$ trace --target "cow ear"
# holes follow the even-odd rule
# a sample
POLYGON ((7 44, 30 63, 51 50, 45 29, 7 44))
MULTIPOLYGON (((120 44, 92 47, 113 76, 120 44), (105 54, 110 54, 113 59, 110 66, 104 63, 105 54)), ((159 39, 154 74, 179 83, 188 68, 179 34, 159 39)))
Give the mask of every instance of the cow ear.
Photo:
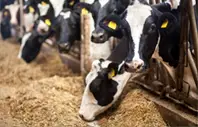
POLYGON ((102 28, 112 36, 119 38, 123 37, 122 36, 122 18, 115 14, 112 14, 102 19, 99 24, 101 28, 102 28))
POLYGON ((108 67, 108 79, 111 79, 117 75, 118 69, 119 64, 115 63, 110 63, 108 67))
POLYGON ((77 3, 74 7, 75 10, 79 10, 81 14, 83 14, 84 15, 89 13, 90 11, 91 13, 91 5, 87 3, 81 2, 79 3, 77 3))
POLYGON ((158 22, 158 28, 160 32, 160 34, 166 34, 164 35, 170 34, 176 30, 176 26, 178 26, 175 24, 178 24, 177 19, 174 15, 168 12, 167 12, 163 14, 162 14, 159 19, 158 22))

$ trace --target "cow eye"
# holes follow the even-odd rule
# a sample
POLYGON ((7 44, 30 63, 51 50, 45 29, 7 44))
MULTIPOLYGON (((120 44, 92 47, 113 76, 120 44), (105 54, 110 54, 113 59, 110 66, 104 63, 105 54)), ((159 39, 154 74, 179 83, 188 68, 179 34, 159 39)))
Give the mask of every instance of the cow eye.
POLYGON ((149 30, 149 32, 151 32, 155 31, 156 27, 156 25, 155 24, 151 24, 151 26, 149 30))

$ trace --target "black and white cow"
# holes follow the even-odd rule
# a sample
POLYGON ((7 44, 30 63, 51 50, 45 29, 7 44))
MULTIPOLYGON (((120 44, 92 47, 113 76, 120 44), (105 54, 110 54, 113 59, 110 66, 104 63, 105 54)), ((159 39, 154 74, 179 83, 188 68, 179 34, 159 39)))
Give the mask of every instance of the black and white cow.
POLYGON ((91 27, 94 27, 94 21, 96 21, 98 12, 96 11, 100 8, 100 4, 98 0, 95 0, 92 4, 84 3, 80 3, 76 4, 76 5, 73 10, 66 9, 61 12, 59 18, 61 18, 59 29, 60 29, 60 36, 58 41, 59 49, 63 51, 63 50, 67 52, 68 52, 75 41, 80 41, 81 37, 81 17, 80 17, 82 13, 85 14, 83 13, 91 14, 93 18, 92 21, 93 24, 90 24, 91 27))
POLYGON ((92 33, 92 35, 91 39, 93 43, 104 43, 108 41, 109 40, 109 36, 107 32, 99 26, 99 22, 105 17, 110 14, 114 11, 117 11, 117 13, 121 13, 129 6, 127 5, 132 5, 140 2, 141 3, 145 4, 149 4, 149 0, 109 0, 105 5, 103 5, 102 9, 101 7, 98 13, 98 17, 96 23, 96 27, 92 33))
MULTIPOLYGON (((129 56, 132 61, 129 65, 130 67, 133 71, 140 70, 145 67, 148 67, 148 64, 151 57, 155 49, 158 42, 159 41, 163 42, 162 41, 164 37, 162 36, 160 40, 160 35, 162 35, 159 31, 161 29, 161 25, 167 25, 165 21, 165 24, 160 24, 161 19, 165 16, 165 12, 169 12, 173 11, 170 9, 177 9, 178 5, 179 5, 179 1, 173 1, 172 5, 168 0, 167 2, 160 4, 151 6, 147 5, 139 4, 134 5, 127 8, 128 14, 124 20, 120 20, 117 16, 113 15, 108 19, 110 23, 111 19, 112 19, 113 23, 117 25, 115 30, 110 28, 111 29, 107 29, 104 27, 108 32, 115 36, 120 35, 116 30, 126 29, 130 32, 131 36, 130 42, 135 46, 130 48, 133 53, 130 53, 131 56, 129 56), (128 24, 127 28, 122 24, 127 22, 128 24)), ((171 21, 169 25, 171 26, 171 21)))
POLYGON ((101 114, 114 104, 120 96, 127 82, 131 75, 131 74, 125 71, 125 65, 123 61, 125 60, 128 54, 128 38, 124 37, 119 41, 121 41, 116 48, 112 51, 111 55, 106 59, 108 60, 101 59, 93 61, 91 70, 86 77, 85 81, 86 85, 82 99, 81 105, 80 107, 79 114, 82 119, 86 121, 93 121, 97 115, 101 114))
POLYGON ((22 59, 26 62, 29 63, 37 57, 39 53, 43 43, 51 34, 50 33, 45 35, 41 35, 35 30, 34 30, 30 32, 25 34, 22 39, 20 50, 18 56, 18 58, 22 59))

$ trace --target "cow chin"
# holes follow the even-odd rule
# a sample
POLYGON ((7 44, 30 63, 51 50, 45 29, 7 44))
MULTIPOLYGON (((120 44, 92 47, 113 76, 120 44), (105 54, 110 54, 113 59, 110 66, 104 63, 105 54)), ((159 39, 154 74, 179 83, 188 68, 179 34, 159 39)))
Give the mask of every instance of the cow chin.
POLYGON ((113 103, 111 103, 106 106, 101 106, 97 104, 97 102, 93 96, 90 92, 86 91, 83 96, 82 101, 79 112, 79 116, 83 119, 82 120, 89 122, 94 121, 96 117, 97 116, 107 110, 113 103))

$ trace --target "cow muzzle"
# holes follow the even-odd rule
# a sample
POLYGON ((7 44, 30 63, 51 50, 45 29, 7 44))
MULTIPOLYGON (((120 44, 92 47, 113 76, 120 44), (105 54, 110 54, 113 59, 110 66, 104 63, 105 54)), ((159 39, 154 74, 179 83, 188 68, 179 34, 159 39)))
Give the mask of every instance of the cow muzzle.
POLYGON ((104 43, 108 40, 108 36, 105 32, 105 31, 100 32, 98 33, 94 31, 92 34, 91 39, 92 42, 97 43, 104 43))
POLYGON ((126 63, 127 67, 126 71, 129 72, 139 72, 143 70, 143 68, 144 62, 140 59, 138 60, 134 60, 130 63, 126 63))
POLYGON ((67 43, 59 43, 58 46, 60 52, 63 53, 61 52, 66 52, 66 53, 70 51, 71 47, 71 45, 68 41, 67 43))

